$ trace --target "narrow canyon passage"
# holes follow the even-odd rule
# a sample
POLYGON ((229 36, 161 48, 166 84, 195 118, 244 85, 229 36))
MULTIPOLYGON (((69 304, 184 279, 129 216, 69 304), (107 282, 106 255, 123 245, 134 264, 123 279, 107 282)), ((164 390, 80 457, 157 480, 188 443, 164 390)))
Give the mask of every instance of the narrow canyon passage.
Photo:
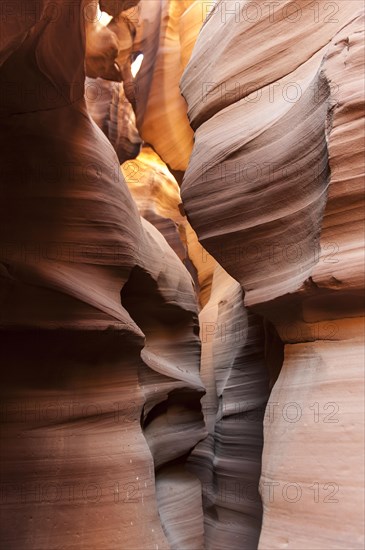
POLYGON ((364 1, 280 0, 21 0, 0 3, 0 199, 1 433, 1 493, 0 546, 6 550, 360 550, 364 548, 364 235, 364 1))

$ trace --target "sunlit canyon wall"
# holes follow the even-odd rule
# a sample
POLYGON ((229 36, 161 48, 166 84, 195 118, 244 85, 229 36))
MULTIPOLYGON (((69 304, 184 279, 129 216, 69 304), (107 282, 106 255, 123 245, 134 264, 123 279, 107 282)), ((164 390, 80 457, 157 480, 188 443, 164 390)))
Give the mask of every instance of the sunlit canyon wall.
POLYGON ((363 265, 363 40, 364 18, 362 1, 165 0, 55 1, 1 2, 0 70, 1 102, 1 352, 3 356, 1 422, 1 546, 7 550, 176 550, 363 549, 363 515, 363 265))

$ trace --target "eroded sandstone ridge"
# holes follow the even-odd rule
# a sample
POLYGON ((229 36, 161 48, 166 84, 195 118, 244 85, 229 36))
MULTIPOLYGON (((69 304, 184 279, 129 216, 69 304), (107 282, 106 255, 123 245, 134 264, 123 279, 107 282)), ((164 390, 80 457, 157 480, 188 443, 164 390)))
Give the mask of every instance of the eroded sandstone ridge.
POLYGON ((1 227, 0 231, 2 395, 1 496, 1 546, 10 550, 177 550, 362 549, 364 544, 362 487, 363 477, 363 331, 361 301, 363 293, 363 146, 362 141, 364 12, 362 0, 319 1, 177 0, 26 0, 0 3, 1 227))
MULTIPOLYGON (((11 550, 28 549, 43 550, 82 548, 105 550, 120 548, 170 548, 165 535, 171 520, 158 518, 156 489, 163 501, 167 481, 174 486, 170 473, 156 484, 154 472, 185 456, 206 434, 200 403, 203 389, 199 374, 200 350, 197 301, 190 274, 158 230, 140 216, 120 170, 119 161, 109 141, 88 115, 84 98, 84 23, 86 2, 65 3, 44 1, 31 20, 18 18, 19 26, 7 26, 2 45, 1 166, 1 325, 3 421, 2 442, 2 547, 11 550)), ((204 532, 199 498, 185 507, 194 512, 195 538, 204 532)), ((179 476, 179 489, 188 494, 191 486, 199 488, 198 480, 189 474, 179 476)))
POLYGON ((195 131, 195 147, 182 186, 182 197, 186 213, 203 246, 243 286, 245 305, 273 325, 285 346, 283 368, 271 394, 265 417, 265 438, 260 490, 265 508, 259 548, 320 548, 363 548, 363 502, 360 489, 363 481, 363 427, 360 419, 363 400, 363 328, 361 298, 363 291, 363 203, 361 183, 363 177, 362 108, 364 99, 362 54, 364 21, 362 2, 333 2, 331 15, 326 4, 306 1, 288 2, 219 2, 203 26, 180 86, 189 106, 189 119, 195 131))

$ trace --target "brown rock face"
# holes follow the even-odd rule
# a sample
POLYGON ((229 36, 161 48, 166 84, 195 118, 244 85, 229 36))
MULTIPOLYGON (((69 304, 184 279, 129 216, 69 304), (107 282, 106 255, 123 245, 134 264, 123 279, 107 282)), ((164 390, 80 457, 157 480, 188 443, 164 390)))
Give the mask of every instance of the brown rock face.
POLYGON ((360 550, 364 548, 363 465, 364 433, 363 348, 364 234, 363 75, 364 14, 363 1, 263 0, 100 0, 0 2, 0 266, 1 443, 0 456, 1 490, 0 547, 9 550, 360 550))
POLYGON ((363 42, 363 15, 360 2, 336 2, 336 18, 327 19, 321 4, 288 1, 272 6, 267 3, 256 3, 256 16, 246 17, 251 3, 219 2, 203 27, 181 84, 189 109, 189 118, 195 130, 195 147, 182 186, 182 195, 185 211, 202 244, 242 286, 248 310, 258 313, 274 326, 285 346, 283 367, 271 394, 265 415, 264 448, 260 490, 265 508, 259 548, 363 548, 363 504, 360 489, 363 479, 363 428, 359 419, 363 412, 363 332, 361 296, 363 292, 363 199, 359 185, 364 172, 360 123, 364 94, 360 46, 363 42), (214 64, 206 63, 207 55, 215 44, 214 64), (253 36, 261 36, 256 48, 252 48, 253 36))
POLYGON ((230 547, 236 549, 257 547, 261 524, 262 508, 258 485, 261 469, 263 418, 269 391, 269 383, 265 355, 265 332, 262 318, 247 311, 243 304, 242 288, 218 265, 214 273, 210 299, 200 314, 202 346, 202 377, 208 391, 202 401, 209 436, 195 448, 190 457, 191 470, 201 478, 205 519, 206 547, 217 549, 230 547))
MULTIPOLYGON (((154 71, 151 81, 146 110, 140 130, 144 140, 153 146, 156 151, 168 166, 173 170, 182 171, 186 169, 193 144, 193 134, 188 121, 185 102, 180 93, 178 85, 183 69, 181 61, 181 50, 179 28, 181 18, 188 7, 192 4, 194 0, 170 0, 162 4, 161 25, 156 33, 154 40, 156 44, 157 52, 154 65, 154 71)), ((143 0, 148 4, 148 0, 143 0)))
MULTIPOLYGON (((89 117, 84 100, 84 73, 83 2, 79 2, 70 21, 60 2, 57 22, 45 18, 46 1, 37 21, 10 46, 0 71, 3 90, 15 83, 16 94, 5 96, 2 106, 1 145, 2 162, 1 199, 1 297, 2 353, 6 367, 2 372, 3 425, 2 462, 2 546, 10 550, 74 548, 169 548, 169 517, 162 524, 158 516, 154 470, 186 455, 206 433, 199 403, 203 390, 199 375, 200 346, 198 332, 196 300, 191 277, 163 237, 151 224, 141 219, 121 172, 113 147, 89 117), (67 34, 70 40, 62 47, 62 64, 60 40, 67 34)), ((191 487, 192 475, 181 480, 182 486, 191 487)))

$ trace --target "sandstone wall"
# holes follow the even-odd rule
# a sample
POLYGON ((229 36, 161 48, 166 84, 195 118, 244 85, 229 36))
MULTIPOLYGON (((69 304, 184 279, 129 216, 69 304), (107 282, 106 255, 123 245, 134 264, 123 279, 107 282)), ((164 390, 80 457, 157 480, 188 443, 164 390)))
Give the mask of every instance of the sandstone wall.
POLYGON ((101 22, 96 2, 41 1, 1 5, 0 66, 1 105, 0 297, 2 373, 1 543, 8 550, 114 549, 137 550, 347 549, 363 549, 363 343, 363 144, 362 139, 364 10, 362 0, 253 2, 246 0, 104 0, 99 7, 110 15, 101 22), (144 56, 138 75, 133 74, 132 63, 141 52, 144 56))
POLYGON ((243 286, 245 305, 274 325, 285 347, 283 368, 272 392, 265 415, 264 448, 260 489, 264 504, 264 516, 259 548, 361 548, 363 544, 363 505, 360 488, 363 481, 363 389, 362 385, 363 333, 360 299, 363 289, 362 249, 363 245, 363 208, 359 184, 364 172, 360 129, 364 90, 360 46, 363 41, 363 15, 361 2, 336 2, 336 15, 330 18, 323 3, 282 2, 274 7, 258 1, 255 8, 244 2, 220 2, 203 27, 180 85, 187 102, 189 119, 195 131, 195 147, 181 188, 185 211, 203 246, 243 286), (205 62, 214 47, 214 61, 205 62))

